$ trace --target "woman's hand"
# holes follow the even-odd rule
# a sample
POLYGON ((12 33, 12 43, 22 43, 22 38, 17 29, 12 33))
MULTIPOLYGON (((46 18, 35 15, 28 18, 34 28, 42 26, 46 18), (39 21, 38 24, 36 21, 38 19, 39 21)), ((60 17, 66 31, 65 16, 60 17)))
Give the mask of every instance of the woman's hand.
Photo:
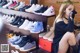
POLYGON ((70 18, 71 16, 74 20, 75 14, 76 14, 78 13, 74 10, 70 12, 70 18))
POLYGON ((72 19, 73 12, 72 11, 71 11, 69 16, 72 21, 73 17, 72 19))

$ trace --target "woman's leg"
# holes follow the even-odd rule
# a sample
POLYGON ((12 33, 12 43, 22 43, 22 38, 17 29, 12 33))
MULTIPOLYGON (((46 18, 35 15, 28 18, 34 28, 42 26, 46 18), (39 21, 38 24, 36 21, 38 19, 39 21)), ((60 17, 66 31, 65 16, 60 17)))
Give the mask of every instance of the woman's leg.
POLYGON ((55 32, 52 31, 48 31, 50 32, 47 32, 45 36, 43 36, 44 39, 48 39, 51 35, 51 34, 55 32))
POLYGON ((59 43, 59 46, 58 53, 66 53, 70 44, 70 46, 76 45, 76 39, 74 33, 68 32, 66 32, 62 38, 59 43))

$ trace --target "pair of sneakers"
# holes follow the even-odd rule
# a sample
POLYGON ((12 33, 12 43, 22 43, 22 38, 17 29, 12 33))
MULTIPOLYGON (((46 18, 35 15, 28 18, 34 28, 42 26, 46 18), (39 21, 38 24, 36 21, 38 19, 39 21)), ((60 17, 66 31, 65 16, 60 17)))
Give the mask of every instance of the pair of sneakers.
POLYGON ((0 8, 3 8, 1 7, 7 4, 7 1, 5 0, 1 0, 0 3, 0 8))
POLYGON ((10 45, 13 47, 15 47, 15 48, 20 50, 21 51, 29 51, 36 48, 36 43, 33 38, 30 37, 32 36, 24 36, 22 37, 18 40, 13 42, 12 41, 10 45))
POLYGON ((12 23, 11 21, 11 26, 16 27, 18 27, 22 25, 25 19, 26 18, 22 18, 22 16, 16 16, 16 17, 13 21, 12 23))
POLYGON ((14 42, 15 42, 20 39, 20 37, 19 33, 15 33, 11 32, 7 34, 8 43, 11 44, 14 42))
POLYGON ((42 5, 36 4, 37 5, 33 4, 30 8, 24 10, 27 12, 32 12, 36 14, 39 14, 45 16, 50 16, 55 15, 55 11, 53 6, 50 6, 48 9, 46 8, 42 5), (35 13, 40 10, 41 12, 39 13, 35 13), (43 10, 44 11, 42 11, 42 10, 43 10), (45 10, 46 10, 46 11, 45 12, 45 10))
POLYGON ((8 9, 12 9, 14 7, 19 3, 15 1, 10 5, 9 4, 8 9))
POLYGON ((20 50, 21 51, 29 51, 36 48, 36 43, 33 38, 29 37, 25 37, 24 39, 23 37, 20 43, 16 42, 17 45, 14 45, 15 48, 20 50))
POLYGON ((34 12, 36 14, 46 16, 50 16, 55 15, 55 11, 53 6, 51 6, 48 8, 47 6, 43 6, 41 9, 34 12))
POLYGON ((28 30, 32 33, 39 33, 43 31, 44 30, 43 25, 43 23, 41 22, 34 22, 26 20, 25 20, 23 24, 19 27, 21 29, 28 30))
POLYGON ((40 7, 43 7, 43 5, 35 4, 37 5, 33 4, 30 8, 24 10, 27 12, 34 12, 42 8, 40 7))
POLYGON ((55 15, 55 11, 53 6, 51 6, 43 13, 41 14, 44 16, 50 16, 55 15))
POLYGON ((9 0, 7 4, 2 7, 3 8, 9 8, 7 7, 13 3, 13 1, 11 0, 9 0))
POLYGON ((14 16, 15 15, 4 15, 3 14, 2 19, 5 20, 10 23, 15 19, 14 16))
POLYGON ((14 10, 19 10, 19 9, 24 7, 25 6, 25 2, 20 2, 20 3, 16 8, 15 6, 14 10))
POLYGON ((36 42, 34 41, 30 42, 27 42, 25 46, 22 47, 18 50, 23 51, 28 51, 32 50, 36 48, 36 42))

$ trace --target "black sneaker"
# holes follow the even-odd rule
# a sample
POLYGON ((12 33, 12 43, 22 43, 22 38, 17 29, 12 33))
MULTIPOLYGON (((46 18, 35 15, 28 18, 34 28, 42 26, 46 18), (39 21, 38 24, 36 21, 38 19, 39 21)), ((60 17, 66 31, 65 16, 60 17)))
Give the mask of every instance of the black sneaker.
POLYGON ((17 27, 21 26, 24 22, 25 20, 25 18, 20 18, 22 19, 18 22, 17 27))
POLYGON ((30 0, 30 4, 32 5, 33 4, 38 4, 38 0, 30 0))

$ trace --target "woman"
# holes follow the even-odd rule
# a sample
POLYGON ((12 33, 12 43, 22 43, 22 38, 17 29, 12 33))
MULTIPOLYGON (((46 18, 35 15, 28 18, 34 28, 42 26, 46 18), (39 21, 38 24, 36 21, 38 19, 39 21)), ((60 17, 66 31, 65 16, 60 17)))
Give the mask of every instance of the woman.
POLYGON ((53 26, 50 31, 51 32, 49 32, 45 35, 53 35, 54 33, 53 44, 53 49, 52 53, 67 53, 67 51, 70 45, 73 49, 75 51, 72 53, 77 53, 78 52, 76 46, 76 39, 74 33, 74 20, 73 19, 76 13, 73 12, 76 12, 72 3, 70 2, 67 3, 63 3, 60 8, 59 13, 54 22, 53 26))

